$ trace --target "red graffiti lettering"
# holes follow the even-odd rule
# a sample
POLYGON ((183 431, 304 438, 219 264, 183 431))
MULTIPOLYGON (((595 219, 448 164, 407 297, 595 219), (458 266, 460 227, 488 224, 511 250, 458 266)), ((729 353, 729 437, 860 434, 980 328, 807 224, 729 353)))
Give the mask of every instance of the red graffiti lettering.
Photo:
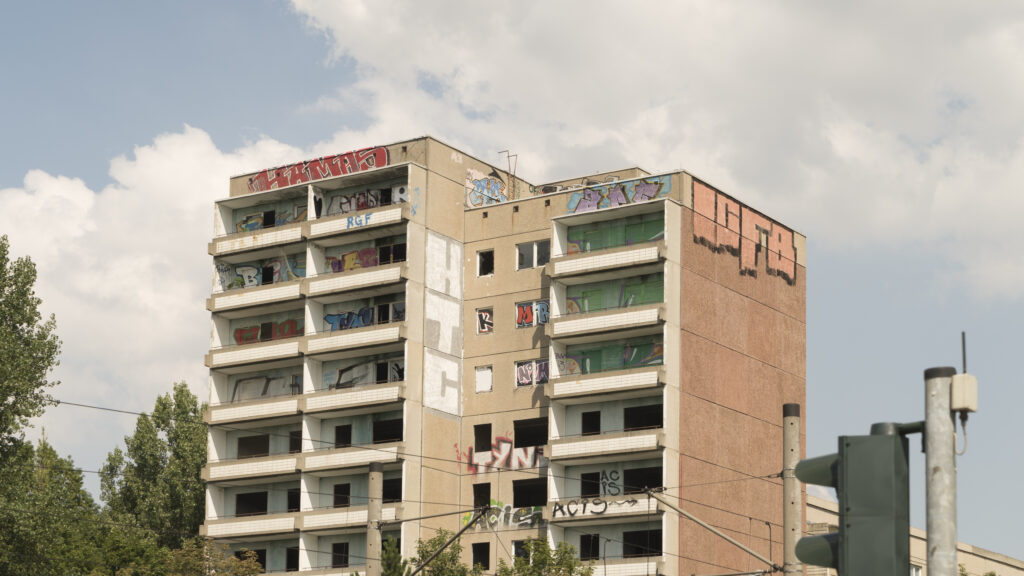
POLYGON ((383 147, 373 147, 332 156, 319 158, 286 166, 267 169, 257 173, 248 180, 249 192, 257 192, 296 185, 311 181, 358 172, 387 165, 389 161, 387 149, 383 147))
POLYGON ((234 333, 234 339, 237 344, 243 344, 257 342, 260 328, 257 324, 257 326, 236 329, 234 333))

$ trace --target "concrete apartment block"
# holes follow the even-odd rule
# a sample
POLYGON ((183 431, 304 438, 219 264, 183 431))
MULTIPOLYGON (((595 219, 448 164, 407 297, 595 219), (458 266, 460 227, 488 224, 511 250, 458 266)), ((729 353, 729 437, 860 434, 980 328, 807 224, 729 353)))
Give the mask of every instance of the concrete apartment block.
POLYGON ((464 561, 481 563, 489 573, 513 558, 528 537, 571 543, 599 574, 632 575, 742 572, 764 566, 646 495, 646 488, 664 488, 664 496, 768 557, 782 559, 782 505, 781 464, 782 403, 805 404, 805 237, 684 171, 656 175, 636 168, 535 185, 427 136, 268 169, 230 179, 228 197, 216 203, 211 298, 209 449, 206 534, 231 546, 257 550, 267 570, 311 574, 364 573, 377 556, 372 532, 399 539, 404 556, 414 555, 416 541, 466 526, 479 506, 489 509, 463 536, 464 561), (381 470, 381 503, 371 500, 371 468, 381 470), (380 522, 371 521, 374 504, 380 504, 380 522))

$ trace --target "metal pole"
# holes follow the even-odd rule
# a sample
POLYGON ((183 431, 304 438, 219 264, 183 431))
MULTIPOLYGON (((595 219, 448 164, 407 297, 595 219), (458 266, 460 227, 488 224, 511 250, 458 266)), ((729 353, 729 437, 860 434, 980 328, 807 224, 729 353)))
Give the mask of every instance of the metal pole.
POLYGON ((957 373, 954 367, 937 367, 925 370, 925 425, 927 528, 927 561, 929 576, 958 576, 958 569, 956 551, 957 537, 955 449, 955 427, 953 415, 950 409, 952 377, 957 373))
POLYGON ((800 429, 800 405, 795 403, 783 404, 783 510, 784 546, 783 571, 786 576, 802 574, 802 567, 796 555, 796 545, 802 533, 802 509, 801 486, 795 475, 795 469, 801 458, 800 429))
POLYGON ((382 534, 380 523, 382 518, 383 480, 383 463, 375 462, 369 464, 368 513, 366 555, 366 570, 367 576, 381 576, 382 534))

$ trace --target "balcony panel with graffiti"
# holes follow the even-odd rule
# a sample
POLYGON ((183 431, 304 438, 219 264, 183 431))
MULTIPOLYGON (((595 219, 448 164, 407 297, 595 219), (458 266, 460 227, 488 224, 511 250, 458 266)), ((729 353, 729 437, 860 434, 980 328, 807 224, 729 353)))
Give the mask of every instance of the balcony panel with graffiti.
POLYGON ((204 417, 207 423, 217 423, 258 418, 272 418, 297 415, 299 410, 299 401, 297 397, 303 392, 301 364, 291 367, 244 373, 225 375, 225 383, 214 382, 214 391, 219 401, 213 402, 204 417))
POLYGON ((651 366, 661 366, 664 362, 664 351, 661 335, 567 346, 565 352, 554 354, 559 377, 593 374, 651 366))
POLYGON ((301 241, 301 225, 308 220, 308 208, 305 194, 296 194, 291 197, 262 203, 257 205, 234 208, 225 216, 224 226, 226 234, 214 239, 210 246, 211 255, 219 256, 278 246, 282 246, 301 241))
POLYGON ((626 278, 566 286, 566 309, 563 315, 574 315, 626 308, 664 302, 664 282, 663 273, 634 276, 626 278))
POLYGON ((299 337, 304 334, 304 317, 301 311, 290 311, 275 314, 230 320, 230 345, 244 345, 299 337))
POLYGON ((655 242, 663 239, 665 224, 663 212, 636 215, 618 219, 584 224, 567 227, 566 255, 596 252, 613 248, 655 242))
POLYGON ((276 255, 270 257, 236 262, 225 259, 218 259, 215 263, 216 274, 213 292, 215 293, 254 288, 292 281, 306 277, 306 261, 305 252, 297 251, 292 253, 276 255))
POLYGON ((379 296, 327 305, 324 308, 324 321, 321 332, 330 332, 360 328, 384 324, 403 322, 405 318, 405 293, 379 296))
POLYGON ((405 361, 401 352, 387 353, 328 361, 322 364, 322 379, 315 392, 304 399, 304 410, 311 412, 337 410, 398 402, 404 398, 405 361))
MULTIPOLYGON (((543 528, 547 526, 547 521, 544 516, 544 507, 539 505, 515 507, 510 504, 506 504, 499 500, 491 499, 487 511, 475 523, 470 529, 475 531, 524 530, 543 528)), ((462 527, 469 524, 475 514, 471 512, 464 515, 461 520, 462 527)))

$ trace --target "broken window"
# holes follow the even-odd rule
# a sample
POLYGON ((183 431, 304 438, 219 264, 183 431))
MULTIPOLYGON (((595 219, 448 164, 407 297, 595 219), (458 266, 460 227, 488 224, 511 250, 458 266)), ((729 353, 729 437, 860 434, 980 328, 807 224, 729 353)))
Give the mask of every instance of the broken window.
POLYGON ((582 473, 580 477, 581 486, 580 495, 581 498, 595 498, 600 496, 601 494, 600 472, 593 472, 589 473, 582 473))
POLYGON ((333 508, 349 507, 351 503, 351 484, 347 483, 334 484, 333 491, 333 508))
POLYGON ((289 432, 289 453, 302 453, 302 430, 294 430, 289 432))
POLYGON ((264 322, 260 324, 259 335, 259 341, 268 341, 273 339, 274 326, 274 322, 264 322))
POLYGON ((490 547, 489 542, 472 543, 472 558, 473 566, 479 566, 484 570, 489 570, 490 566, 490 547))
POLYGON ((486 276, 494 274, 494 250, 486 250, 484 251, 478 252, 478 276, 486 276))
POLYGON ((373 422, 373 443, 393 442, 402 440, 403 426, 403 421, 400 417, 400 419, 380 420, 373 422))
POLYGON ((331 556, 331 567, 337 568, 349 566, 349 543, 347 542, 332 543, 331 556))
POLYGON ((402 501, 402 478, 383 479, 382 503, 394 503, 402 501))
POLYGON ((628 431, 633 430, 660 428, 663 426, 663 404, 654 404, 652 405, 629 407, 624 409, 624 430, 628 431))
POLYGON ((266 456, 269 455, 269 434, 262 434, 262 435, 242 437, 238 438, 238 458, 246 458, 266 456))
POLYGON ((274 281, 274 270, 273 266, 267 266, 261 268, 261 284, 263 285, 272 284, 274 281))
POLYGON ((523 540, 515 540, 512 542, 513 546, 513 552, 514 558, 521 558, 529 562, 530 560, 530 553, 529 549, 527 545, 527 541, 523 540))
POLYGON ((517 508, 533 506, 545 506, 547 503, 547 478, 537 478, 539 479, 513 480, 513 507, 517 508))
POLYGON ((300 509, 300 488, 292 488, 287 490, 287 512, 298 512, 300 509))
POLYGON ((276 226, 276 211, 274 210, 263 211, 262 224, 262 228, 270 228, 276 226))
POLYGON ((534 419, 514 421, 514 448, 526 447, 541 446, 547 444, 548 434, 548 419, 543 417, 534 419))
POLYGON ((299 571, 299 547, 290 547, 286 549, 286 556, 285 571, 289 572, 299 571))
POLYGON ((580 550, 579 554, 581 560, 588 560, 600 558, 600 538, 599 534, 580 534, 580 550))
POLYGON ((662 475, 662 466, 651 467, 628 469, 624 470, 623 477, 623 494, 629 494, 643 493, 648 489, 660 487, 663 485, 662 475))
POLYGON ((581 434, 584 436, 601 434, 601 415, 600 411, 590 411, 581 413, 581 434))
POLYGON ((491 482, 485 483, 473 484, 473 494, 474 502, 473 506, 478 509, 482 507, 490 506, 491 496, 491 482))
POLYGON ((631 557, 660 556, 662 553, 662 529, 651 530, 629 531, 623 532, 623 557, 631 557))
POLYGON ((252 550, 246 549, 242 549, 234 553, 236 558, 240 559, 244 559, 248 552, 252 552, 255 553, 256 559, 259 564, 260 564, 261 570, 265 570, 266 562, 266 549, 256 549, 252 550))
POLYGON ((517 255, 517 270, 527 269, 531 268, 544 266, 549 260, 550 254, 550 240, 524 243, 516 245, 517 255))
POLYGON ((486 452, 490 452, 492 448, 491 424, 474 425, 474 448, 477 453, 486 452))
POLYGON ((259 492, 241 493, 236 495, 235 514, 237 516, 262 515, 267 513, 268 492, 264 491, 259 492))
POLYGON ((334 446, 335 448, 348 447, 352 445, 352 424, 341 425, 335 426, 335 441, 334 446))

